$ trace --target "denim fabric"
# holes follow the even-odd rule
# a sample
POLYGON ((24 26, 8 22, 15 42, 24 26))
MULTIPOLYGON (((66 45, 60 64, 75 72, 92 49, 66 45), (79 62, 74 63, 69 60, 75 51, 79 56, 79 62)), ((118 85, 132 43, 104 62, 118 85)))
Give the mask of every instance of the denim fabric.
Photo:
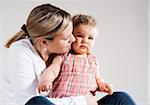
MULTIPOLYGON (((126 93, 124 92, 115 92, 111 95, 108 95, 104 97, 98 101, 98 105, 136 105, 132 98, 126 93)), ((52 103, 45 97, 41 96, 37 96, 32 98, 24 105, 56 105, 52 103)))
POLYGON ((45 97, 41 96, 37 96, 32 98, 24 105, 56 105, 52 103, 45 97))
POLYGON ((108 95, 104 97, 98 101, 98 105, 136 105, 132 98, 126 93, 124 92, 115 92, 111 95, 108 95))

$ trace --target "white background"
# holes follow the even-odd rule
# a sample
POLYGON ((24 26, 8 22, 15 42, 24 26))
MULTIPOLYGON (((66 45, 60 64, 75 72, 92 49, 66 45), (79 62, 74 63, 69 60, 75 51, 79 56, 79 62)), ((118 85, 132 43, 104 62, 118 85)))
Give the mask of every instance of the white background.
POLYGON ((3 92, 4 86, 3 88, 3 83, 5 79, 4 73, 6 64, 5 58, 7 55, 7 50, 3 46, 7 39, 14 35, 18 31, 20 30, 21 25, 25 23, 28 15, 33 8, 37 5, 43 3, 50 3, 64 9, 72 14, 80 13, 84 13, 89 14, 96 18, 98 25, 98 29, 99 35, 96 40, 96 44, 94 50, 95 53, 99 60, 101 67, 100 71, 105 81, 112 83, 114 87, 114 90, 119 91, 125 91, 129 93, 133 98, 136 101, 137 105, 148 105, 148 93, 150 94, 150 91, 148 91, 148 81, 150 78, 148 79, 148 65, 149 64, 148 59, 150 60, 150 57, 148 57, 148 51, 150 52, 150 48, 148 42, 148 38, 150 41, 150 37, 148 37, 148 26, 150 26, 148 20, 148 15, 150 15, 150 12, 148 12, 148 1, 144 0, 84 0, 50 0, 45 1, 39 0, 41 1, 35 0, 6 0, 4 1, 0 1, 0 59, 0 84, 1 82, 0 89, 0 94, 1 92, 0 99, 1 105, 3 105, 2 101, 4 96, 3 92))

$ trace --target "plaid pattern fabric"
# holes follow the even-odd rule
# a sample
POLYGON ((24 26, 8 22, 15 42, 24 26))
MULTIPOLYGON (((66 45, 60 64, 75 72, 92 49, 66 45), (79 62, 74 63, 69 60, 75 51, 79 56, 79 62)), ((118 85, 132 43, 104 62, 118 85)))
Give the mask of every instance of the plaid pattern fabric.
POLYGON ((65 59, 62 66, 62 69, 59 76, 58 77, 54 82, 53 88, 51 93, 50 96, 51 97, 55 98, 58 97, 66 97, 71 96, 84 95, 88 92, 94 90, 92 91, 96 90, 97 87, 96 80, 95 76, 97 69, 96 59, 95 56, 90 55, 87 57, 81 57, 71 54, 69 54, 65 59))

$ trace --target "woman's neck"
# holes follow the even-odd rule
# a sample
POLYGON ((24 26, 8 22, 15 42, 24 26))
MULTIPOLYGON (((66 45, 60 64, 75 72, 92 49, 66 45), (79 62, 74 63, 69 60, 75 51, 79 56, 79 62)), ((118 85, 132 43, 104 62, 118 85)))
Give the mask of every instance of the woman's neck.
POLYGON ((36 43, 33 44, 33 45, 41 58, 42 58, 46 63, 49 57, 49 54, 45 51, 44 51, 40 45, 36 43))

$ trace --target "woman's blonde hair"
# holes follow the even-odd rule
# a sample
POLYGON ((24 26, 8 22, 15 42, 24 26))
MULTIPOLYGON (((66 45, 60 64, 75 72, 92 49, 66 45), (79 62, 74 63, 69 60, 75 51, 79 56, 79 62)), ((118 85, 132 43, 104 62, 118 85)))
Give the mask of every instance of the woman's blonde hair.
POLYGON ((69 13, 61 9, 50 4, 43 4, 34 8, 29 15, 27 20, 26 25, 23 25, 21 30, 17 33, 10 39, 9 39, 5 45, 6 48, 9 48, 12 43, 18 40, 23 39, 27 37, 29 37, 34 43, 34 41, 37 37, 41 37, 41 36, 46 38, 47 39, 52 39, 57 35, 63 31, 69 24, 72 20, 71 21, 71 17, 69 13))

